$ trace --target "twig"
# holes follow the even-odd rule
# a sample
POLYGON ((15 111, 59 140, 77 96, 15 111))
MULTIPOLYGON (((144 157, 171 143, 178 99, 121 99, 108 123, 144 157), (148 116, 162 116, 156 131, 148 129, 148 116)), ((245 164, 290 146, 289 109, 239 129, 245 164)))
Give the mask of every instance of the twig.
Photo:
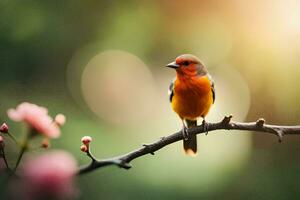
POLYGON ((97 160, 93 154, 92 154, 90 149, 90 145, 88 143, 87 148, 86 155, 90 158, 92 162, 97 162, 97 160))
POLYGON ((7 132, 8 135, 18 146, 19 144, 17 140, 14 135, 9 132, 7 132))
POLYGON ((7 160, 4 148, 1 148, 1 152, 2 156, 3 159, 7 170, 10 170, 7 160))
MULTIPOLYGON (((199 126, 188 129, 188 132, 195 134, 199 134, 221 129, 228 130, 239 130, 252 131, 264 133, 268 133, 273 134, 277 136, 280 143, 284 135, 293 135, 300 134, 300 125, 296 126, 286 126, 272 125, 266 124, 264 119, 259 119, 255 122, 244 123, 231 121, 232 115, 228 116, 225 116, 222 121, 215 123, 206 123, 205 128, 203 124, 199 126)), ((183 136, 181 131, 178 132, 173 134, 165 137, 159 138, 161 139, 157 141, 149 144, 143 144, 140 148, 126 154, 112 158, 102 160, 98 160, 93 157, 93 162, 85 166, 81 166, 78 171, 78 175, 84 174, 92 171, 98 168, 113 165, 119 166, 121 168, 127 169, 131 168, 130 162, 135 159, 143 156, 147 154, 153 154, 157 151, 168 145, 178 141, 183 140, 183 136)))
POLYGON ((15 172, 17 169, 24 154, 28 149, 28 144, 30 135, 27 135, 25 139, 23 144, 21 145, 21 149, 18 156, 17 161, 13 170, 15 172))

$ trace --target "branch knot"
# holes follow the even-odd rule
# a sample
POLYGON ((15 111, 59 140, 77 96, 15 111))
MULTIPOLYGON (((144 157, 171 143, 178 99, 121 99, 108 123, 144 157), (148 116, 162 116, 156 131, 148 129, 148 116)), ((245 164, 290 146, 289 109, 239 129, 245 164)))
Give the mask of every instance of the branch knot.
POLYGON ((228 125, 229 125, 231 120, 233 116, 233 115, 230 114, 230 115, 224 117, 221 123, 225 126, 228 127, 228 125))
POLYGON ((274 129, 278 137, 279 144, 280 143, 282 142, 284 133, 283 130, 275 128, 274 129))
MULTIPOLYGON (((143 143, 142 145, 145 149, 150 150, 151 148, 151 144, 149 144, 143 143)), ((154 155, 156 154, 152 151, 148 152, 152 155, 154 155)))
POLYGON ((265 119, 261 118, 260 118, 256 121, 256 125, 259 127, 263 127, 265 123, 265 119))
POLYGON ((119 159, 112 161, 115 162, 113 163, 119 166, 120 168, 129 169, 132 167, 128 162, 122 159, 119 159))

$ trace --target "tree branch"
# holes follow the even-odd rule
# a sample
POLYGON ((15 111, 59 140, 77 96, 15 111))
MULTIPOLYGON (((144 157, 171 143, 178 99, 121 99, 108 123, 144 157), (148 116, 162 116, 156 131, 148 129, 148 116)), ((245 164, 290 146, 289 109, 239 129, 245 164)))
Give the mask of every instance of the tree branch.
MULTIPOLYGON (((254 122, 244 123, 231 121, 232 115, 229 116, 225 116, 222 121, 215 123, 206 123, 205 128, 203 124, 199 126, 188 129, 188 133, 199 134, 204 133, 216 130, 238 130, 253 131, 263 133, 268 133, 273 134, 277 136, 280 143, 284 135, 293 135, 300 134, 300 125, 296 126, 285 126, 273 125, 265 124, 265 120, 261 118, 254 122)), ((153 154, 157 151, 168 145, 178 141, 183 140, 183 136, 181 131, 173 134, 165 137, 159 138, 161 139, 157 141, 149 144, 143 144, 140 148, 126 154, 122 155, 112 158, 100 160, 94 159, 90 164, 85 166, 81 166, 78 171, 78 175, 84 174, 92 171, 99 168, 107 166, 114 165, 118 166, 121 168, 127 169, 131 168, 130 162, 135 159, 143 156, 147 154, 153 154)))

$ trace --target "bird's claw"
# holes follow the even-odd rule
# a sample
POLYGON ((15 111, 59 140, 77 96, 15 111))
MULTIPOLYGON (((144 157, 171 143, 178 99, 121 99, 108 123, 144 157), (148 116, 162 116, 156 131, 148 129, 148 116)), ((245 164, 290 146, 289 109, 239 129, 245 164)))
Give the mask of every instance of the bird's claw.
POLYGON ((182 129, 182 133, 184 140, 188 140, 188 129, 184 126, 182 129))
POLYGON ((208 124, 204 119, 202 122, 204 133, 205 131, 205 135, 208 135, 208 124))

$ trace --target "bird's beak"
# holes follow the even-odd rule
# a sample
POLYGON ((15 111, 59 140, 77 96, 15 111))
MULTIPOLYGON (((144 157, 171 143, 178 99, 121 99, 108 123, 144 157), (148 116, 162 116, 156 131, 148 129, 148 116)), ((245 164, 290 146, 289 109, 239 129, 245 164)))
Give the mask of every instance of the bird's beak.
POLYGON ((176 62, 172 62, 168 64, 165 66, 171 68, 175 69, 179 68, 179 66, 176 62))

